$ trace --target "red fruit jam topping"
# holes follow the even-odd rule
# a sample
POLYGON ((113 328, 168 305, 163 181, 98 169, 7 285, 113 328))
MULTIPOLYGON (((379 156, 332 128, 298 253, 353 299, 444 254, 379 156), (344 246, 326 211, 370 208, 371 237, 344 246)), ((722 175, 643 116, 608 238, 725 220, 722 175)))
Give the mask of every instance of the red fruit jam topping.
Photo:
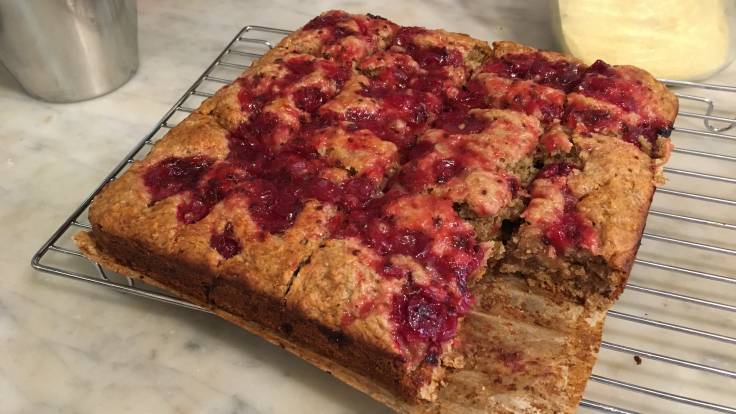
POLYGON ((441 108, 438 98, 430 94, 409 89, 401 89, 393 90, 375 87, 371 84, 361 91, 362 96, 375 98, 380 100, 380 109, 376 112, 368 112, 364 110, 355 108, 348 109, 344 115, 344 120, 351 122, 355 129, 368 129, 380 138, 393 142, 403 152, 409 149, 414 144, 416 135, 428 127, 429 123, 439 112, 441 108))
POLYGON ((613 112, 603 109, 591 109, 579 104, 569 104, 563 119, 565 125, 574 130, 582 132, 609 133, 620 133, 624 141, 631 143, 641 148, 640 136, 649 141, 653 154, 656 150, 656 143, 658 136, 668 137, 672 130, 672 125, 662 120, 653 120, 645 119, 637 124, 629 124, 619 115, 613 112))
POLYGON ((482 132, 488 125, 487 120, 469 114, 463 110, 456 110, 454 111, 448 111, 441 113, 434 125, 437 128, 442 129, 452 134, 476 134, 482 132))
POLYGON ((201 176, 205 173, 213 163, 213 160, 204 156, 194 156, 183 158, 169 157, 148 168, 144 176, 144 181, 150 192, 152 197, 152 203, 173 195, 194 189, 201 176))
POLYGON ((304 26, 304 30, 318 30, 322 36, 323 45, 332 45, 349 36, 359 34, 356 30, 345 25, 353 20, 356 24, 358 21, 348 14, 341 11, 331 11, 313 19, 304 26))
POLYGON ((314 18, 306 24, 303 28, 305 30, 314 30, 324 28, 331 28, 336 26, 340 23, 344 23, 353 19, 354 18, 347 13, 342 11, 330 11, 314 18))
POLYGON ((433 166, 436 184, 444 184, 452 178, 460 174, 465 169, 461 159, 449 158, 445 158, 436 161, 433 166))
POLYGON ((450 201, 423 195, 421 207, 414 207, 410 200, 415 196, 391 189, 384 197, 370 201, 364 209, 356 209, 345 215, 343 221, 335 232, 335 237, 355 237, 376 251, 382 260, 376 264, 376 271, 388 278, 408 278, 403 292, 394 297, 391 319, 397 324, 396 339, 398 344, 411 347, 421 343, 427 345, 427 350, 439 350, 442 343, 454 336, 458 318, 466 313, 474 300, 467 288, 467 278, 482 265, 484 251, 476 241, 472 228, 464 224, 453 210, 450 201), (402 211, 410 208, 410 214, 431 215, 432 231, 401 227, 391 212, 391 205, 400 206, 402 211), (431 279, 429 285, 421 285, 413 281, 411 271, 394 264, 391 259, 395 255, 410 256, 426 270, 431 279), (432 249, 438 242, 442 245, 442 249, 432 249))
POLYGON ((292 95, 297 107, 307 112, 313 113, 325 102, 337 93, 345 82, 350 78, 352 72, 349 67, 328 60, 318 59, 308 56, 296 56, 285 60, 280 64, 287 70, 285 75, 276 79, 266 76, 255 75, 239 78, 237 82, 242 86, 238 96, 241 108, 253 117, 257 116, 267 104, 278 98, 292 95), (322 87, 308 86, 294 90, 293 84, 320 69, 327 80, 322 87))
POLYGON ((319 107, 326 102, 328 98, 325 93, 318 88, 314 87, 306 87, 296 91, 294 94, 294 99, 295 103, 298 108, 310 113, 316 112, 319 107))
POLYGON ((559 163, 551 164, 546 166, 537 174, 536 178, 550 178, 558 176, 566 176, 570 174, 576 167, 570 164, 562 162, 564 163, 559 163))
POLYGON ((402 27, 398 32, 392 45, 392 50, 399 50, 411 57, 424 71, 420 74, 415 74, 409 82, 412 88, 442 96, 446 93, 447 89, 459 86, 451 79, 446 67, 464 67, 465 77, 470 72, 463 66, 464 62, 462 55, 459 51, 437 46, 419 46, 416 41, 416 36, 428 33, 427 29, 416 27, 402 27))
POLYGON ((567 126, 573 129, 594 132, 603 132, 607 130, 617 131, 620 124, 620 120, 616 119, 612 113, 606 110, 600 109, 589 109, 575 105, 569 105, 564 116, 564 121, 567 126))
POLYGON ((391 317, 398 327, 396 333, 397 339, 404 344, 428 343, 425 360, 432 364, 437 364, 437 356, 441 351, 441 344, 453 338, 457 329, 458 319, 461 315, 451 306, 436 299, 427 291, 412 285, 407 285, 402 293, 394 298, 391 317))
POLYGON ((510 87, 502 101, 501 107, 521 111, 530 115, 537 116, 543 123, 549 123, 561 117, 565 101, 565 96, 563 92, 557 91, 551 91, 547 88, 525 82, 518 82, 510 87))
MULTIPOLYGON (((571 247, 581 246, 587 248, 596 245, 596 231, 583 217, 576 209, 577 199, 571 192, 569 187, 566 184, 561 188, 564 199, 564 206, 563 211, 558 219, 544 230, 544 241, 553 246, 558 254, 562 254, 571 247)), ((536 178, 552 179, 568 176, 576 167, 566 163, 546 165, 538 174, 536 178)))
POLYGON ((621 79, 614 69, 609 65, 599 59, 591 66, 586 71, 581 83, 577 86, 576 90, 584 95, 609 102, 618 106, 626 111, 632 112, 638 109, 634 96, 637 88, 632 82, 621 79))
POLYGON ((416 158, 409 161, 402 169, 399 173, 397 181, 406 189, 415 192, 422 191, 428 185, 441 185, 446 183, 454 177, 461 175, 466 169, 463 157, 437 158, 428 165, 426 162, 421 162, 421 158, 416 158))
POLYGON ((563 60, 551 61, 538 52, 533 53, 507 54, 498 59, 490 60, 482 66, 481 72, 492 73, 505 78, 532 80, 542 84, 569 92, 575 88, 580 81, 583 71, 580 65, 563 60))
POLYGON ((241 246, 239 242, 235 237, 234 231, 232 223, 226 223, 223 233, 218 233, 211 235, 210 244, 223 258, 227 259, 233 257, 241 251, 241 246))
POLYGON ((416 44, 414 37, 427 33, 427 29, 419 27, 402 27, 398 32, 394 40, 394 45, 404 49, 405 53, 411 56, 422 68, 431 69, 438 69, 447 66, 460 66, 463 62, 462 56, 458 50, 450 50, 444 47, 431 46, 429 47, 421 47, 416 44))
POLYGON ((334 183, 321 177, 320 173, 329 166, 323 158, 302 139, 293 140, 276 152, 264 144, 261 136, 248 128, 244 128, 231 135, 231 157, 238 167, 245 170, 250 181, 240 190, 247 194, 251 201, 250 213, 265 231, 274 233, 282 232, 291 225, 307 199, 312 199, 335 204, 345 209, 356 208, 362 205, 378 192, 378 184, 362 176, 357 176, 339 184, 334 183))
POLYGON ((376 46, 378 39, 378 33, 385 31, 389 32, 397 27, 395 24, 379 16, 370 15, 362 16, 352 16, 342 11, 331 11, 315 18, 304 26, 304 30, 316 30, 320 36, 322 45, 322 52, 338 60, 343 59, 349 60, 358 59, 368 53, 376 46), (367 50, 361 51, 359 46, 340 41, 349 36, 357 36, 363 45, 368 46, 367 50))
POLYGON ((565 187, 564 198, 565 196, 565 207, 563 213, 557 222, 550 226, 545 231, 545 241, 552 245, 559 254, 565 252, 568 248, 578 246, 591 246, 591 240, 595 240, 596 234, 594 228, 587 223, 579 212, 575 208, 577 200, 570 191, 569 188, 565 187))

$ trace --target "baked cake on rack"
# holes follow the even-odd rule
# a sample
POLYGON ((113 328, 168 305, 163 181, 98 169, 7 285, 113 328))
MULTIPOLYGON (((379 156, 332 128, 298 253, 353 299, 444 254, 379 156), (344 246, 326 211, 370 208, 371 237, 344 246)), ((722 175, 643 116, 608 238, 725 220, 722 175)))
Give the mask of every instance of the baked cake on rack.
POLYGON ((596 355, 604 313, 622 291, 634 259, 653 192, 672 147, 668 138, 677 109, 677 99, 647 73, 630 66, 586 65, 570 57, 508 42, 487 43, 462 34, 398 25, 381 17, 329 10, 290 35, 158 141, 150 153, 97 194, 88 213, 93 231, 76 236, 81 249, 88 257, 195 302, 283 346, 403 412, 461 412, 460 405, 506 412, 527 412, 520 407, 546 407, 557 412, 574 411, 596 355))

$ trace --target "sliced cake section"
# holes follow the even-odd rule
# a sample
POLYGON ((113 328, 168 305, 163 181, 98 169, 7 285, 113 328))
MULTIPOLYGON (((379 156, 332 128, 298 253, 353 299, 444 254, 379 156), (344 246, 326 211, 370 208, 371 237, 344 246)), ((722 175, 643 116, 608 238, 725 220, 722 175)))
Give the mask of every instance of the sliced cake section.
POLYGON ((571 140, 578 152, 574 161, 549 164, 540 171, 529 187, 530 201, 521 217, 523 221, 507 245, 508 254, 498 269, 503 273, 513 273, 525 276, 530 283, 541 285, 554 292, 582 303, 589 302, 606 305, 616 299, 623 289, 636 253, 655 186, 656 179, 651 158, 634 145, 599 134, 587 136, 575 134, 571 140))
POLYGON ((432 196, 390 193, 362 210, 352 212, 345 223, 299 272, 286 298, 287 314, 296 317, 287 329, 297 341, 311 342, 332 357, 382 381, 409 399, 434 399, 443 370, 440 360, 451 348, 461 320, 474 302, 469 287, 484 274, 487 257, 491 252, 490 245, 476 242, 472 228, 455 213, 449 200, 432 196))

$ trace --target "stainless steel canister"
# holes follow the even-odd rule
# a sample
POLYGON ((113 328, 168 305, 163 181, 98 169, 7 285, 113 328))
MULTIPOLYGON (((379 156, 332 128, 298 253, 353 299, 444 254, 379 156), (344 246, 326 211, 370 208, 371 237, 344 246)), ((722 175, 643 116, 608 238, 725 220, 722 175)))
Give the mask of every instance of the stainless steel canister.
POLYGON ((71 102, 87 99, 104 94, 124 84, 135 72, 138 66, 137 17, 136 0, 0 0, 0 60, 17 79, 29 94, 41 99, 54 102, 71 102))

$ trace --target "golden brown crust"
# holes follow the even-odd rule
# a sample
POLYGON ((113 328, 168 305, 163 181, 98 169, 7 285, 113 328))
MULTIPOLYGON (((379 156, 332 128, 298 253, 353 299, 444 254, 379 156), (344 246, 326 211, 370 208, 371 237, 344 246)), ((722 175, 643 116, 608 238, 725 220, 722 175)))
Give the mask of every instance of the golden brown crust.
POLYGON ((634 258, 654 191, 654 179, 651 167, 652 160, 633 146, 599 135, 594 135, 590 137, 574 136, 573 141, 580 149, 580 156, 584 164, 581 174, 573 174, 567 182, 574 195, 581 201, 576 205, 579 211, 591 220, 599 235, 598 254, 603 257, 612 268, 627 272, 634 258))

